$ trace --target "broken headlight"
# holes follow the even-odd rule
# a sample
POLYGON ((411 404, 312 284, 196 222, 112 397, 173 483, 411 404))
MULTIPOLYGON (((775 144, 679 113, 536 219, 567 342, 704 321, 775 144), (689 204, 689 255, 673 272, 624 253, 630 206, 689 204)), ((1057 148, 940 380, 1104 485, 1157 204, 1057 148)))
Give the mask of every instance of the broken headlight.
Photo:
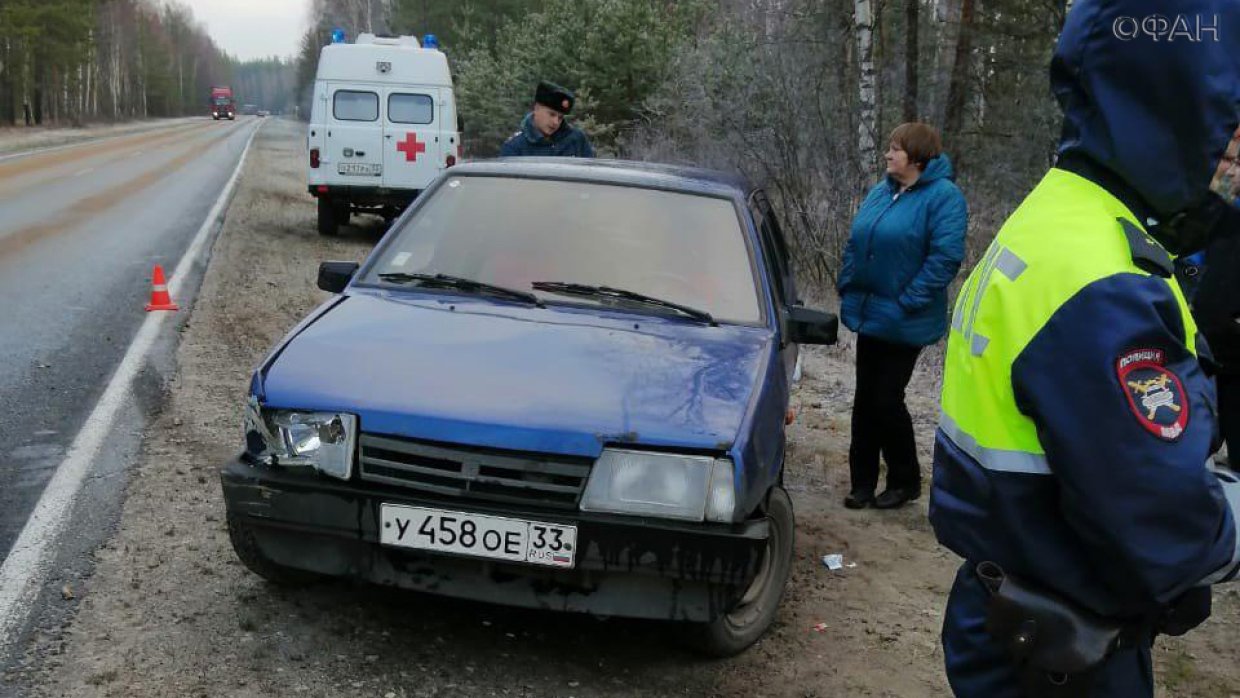
POLYGON ((357 419, 355 415, 340 413, 269 409, 260 405, 253 396, 248 401, 245 418, 246 451, 261 461, 275 465, 290 467, 310 467, 337 478, 348 479, 351 474, 355 452, 357 419))

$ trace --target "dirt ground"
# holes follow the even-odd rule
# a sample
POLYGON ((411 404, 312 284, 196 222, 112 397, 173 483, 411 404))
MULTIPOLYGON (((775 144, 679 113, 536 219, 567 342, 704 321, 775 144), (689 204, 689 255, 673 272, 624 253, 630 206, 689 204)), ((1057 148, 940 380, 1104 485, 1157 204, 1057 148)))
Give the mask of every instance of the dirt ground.
POLYGON ((188 117, 175 119, 158 119, 76 127, 0 127, 0 155, 35 149, 65 145, 84 141, 130 134, 153 129, 164 128, 201 121, 204 117, 188 117))
MULTIPOLYGON (((28 667, 5 676, 0 689, 45 696, 745 696, 938 696, 947 694, 938 635, 944 602, 957 560, 936 544, 926 519, 926 498, 895 512, 846 511, 848 423, 852 396, 851 343, 807 353, 798 420, 792 428, 788 478, 798 520, 795 567, 776 626, 756 647, 731 661, 702 660, 668 641, 664 625, 515 610, 360 586, 332 585, 292 592, 271 587, 241 567, 228 544, 217 468, 240 447, 242 406, 250 370, 301 316, 328 296, 313 285, 319 260, 363 258, 378 238, 377 220, 334 240, 315 233, 313 204, 303 190, 303 137, 298 125, 274 120, 259 134, 181 344, 166 407, 148 433, 144 458, 136 466, 118 532, 97 554, 97 572, 68 604, 78 604, 76 617, 60 636, 30 647, 28 667), (832 573, 819 562, 826 553, 842 553, 849 566, 832 573)), ((1232 587, 1217 594, 1214 618, 1186 639, 1160 641, 1157 656, 1161 696, 1240 696, 1240 590, 1232 587)), ((925 357, 909 396, 928 472, 930 441, 936 416, 936 353, 925 357)))

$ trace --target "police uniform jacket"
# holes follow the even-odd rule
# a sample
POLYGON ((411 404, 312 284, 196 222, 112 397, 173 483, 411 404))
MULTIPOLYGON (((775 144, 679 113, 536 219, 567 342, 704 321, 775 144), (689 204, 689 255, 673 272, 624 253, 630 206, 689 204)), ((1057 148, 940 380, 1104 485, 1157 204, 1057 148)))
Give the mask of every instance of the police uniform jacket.
POLYGON ((508 139, 501 148, 501 157, 525 156, 566 157, 594 158, 595 153, 586 135, 579 129, 572 126, 566 121, 562 122, 560 128, 549 137, 544 136, 534 126, 532 112, 523 119, 520 130, 508 139))

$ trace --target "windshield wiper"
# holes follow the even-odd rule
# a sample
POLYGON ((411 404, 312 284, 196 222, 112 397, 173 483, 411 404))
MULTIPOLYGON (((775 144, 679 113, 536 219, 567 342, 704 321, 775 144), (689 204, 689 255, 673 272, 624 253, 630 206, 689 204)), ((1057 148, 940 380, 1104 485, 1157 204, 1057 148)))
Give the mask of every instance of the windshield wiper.
POLYGON ((714 325, 718 324, 709 312, 670 301, 618 288, 557 281, 540 281, 532 283, 532 287, 537 290, 566 295, 597 298, 613 298, 675 310, 688 317, 714 325))
POLYGON ((381 280, 394 283, 408 283, 417 282, 422 286, 454 289, 469 292, 478 292, 505 297, 533 304, 539 307, 544 307, 543 303, 534 293, 486 283, 470 279, 438 273, 434 274, 391 272, 377 275, 381 280))

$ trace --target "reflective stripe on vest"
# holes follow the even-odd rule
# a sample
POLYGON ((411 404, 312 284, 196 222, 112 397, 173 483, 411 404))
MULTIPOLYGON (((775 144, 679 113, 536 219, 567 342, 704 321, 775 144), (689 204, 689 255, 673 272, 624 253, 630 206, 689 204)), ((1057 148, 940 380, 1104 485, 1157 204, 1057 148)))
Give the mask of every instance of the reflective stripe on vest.
POLYGON ((1011 450, 993 449, 980 446, 972 436, 965 432, 946 414, 941 414, 939 428, 942 434, 984 468, 992 471, 1044 475, 1052 474, 1045 455, 1011 450))

